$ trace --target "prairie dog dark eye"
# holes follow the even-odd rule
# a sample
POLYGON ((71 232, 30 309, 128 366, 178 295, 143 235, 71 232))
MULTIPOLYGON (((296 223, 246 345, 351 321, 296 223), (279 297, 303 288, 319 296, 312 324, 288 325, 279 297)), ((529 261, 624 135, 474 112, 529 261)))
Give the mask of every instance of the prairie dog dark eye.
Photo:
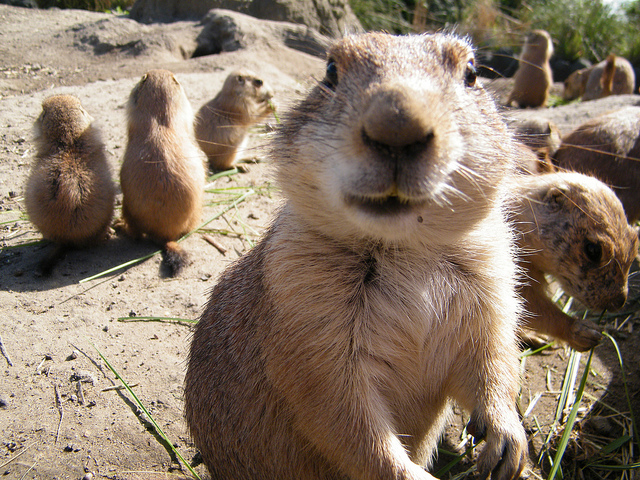
POLYGON ((475 66, 471 60, 467 64, 465 74, 465 85, 468 87, 472 87, 475 85, 477 77, 477 70, 475 66))
POLYGON ((323 83, 329 88, 333 89, 337 86, 338 82, 338 70, 335 61, 330 59, 327 64, 326 73, 325 79, 323 83))
POLYGON ((235 78, 237 78, 238 83, 244 83, 244 79, 245 80, 243 76, 241 75, 239 75, 235 78))
POLYGON ((602 257, 602 249, 601 244, 593 242, 587 240, 584 245, 584 251, 586 256, 588 260, 594 263, 598 263, 602 257))
POLYGON ((263 86, 263 81, 260 79, 254 79, 253 81, 253 85, 257 88, 259 88, 263 86))

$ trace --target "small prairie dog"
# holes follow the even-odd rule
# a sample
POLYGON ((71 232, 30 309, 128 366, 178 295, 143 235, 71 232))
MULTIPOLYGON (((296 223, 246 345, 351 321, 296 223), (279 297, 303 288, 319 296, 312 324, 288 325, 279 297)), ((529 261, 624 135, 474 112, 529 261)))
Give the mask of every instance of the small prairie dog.
POLYGON ((269 86, 252 71, 245 69, 241 69, 233 72, 227 77, 220 92, 210 101, 201 107, 196 115, 195 126, 195 131, 197 142, 208 157, 210 168, 216 170, 224 170, 232 168, 245 140, 249 128, 268 116, 272 111, 270 100, 273 96, 273 92, 269 86))
POLYGON ((526 279, 521 291, 527 309, 530 313, 525 322, 526 327, 552 336, 566 342, 577 351, 589 350, 599 342, 601 335, 596 325, 588 321, 576 319, 562 312, 548 297, 549 285, 544 274, 551 274, 559 283, 565 292, 592 309, 617 310, 623 306, 627 298, 629 269, 637 253, 638 245, 638 233, 628 224, 621 203, 611 189, 595 178, 573 172, 560 172, 547 174, 518 176, 514 183, 513 198, 514 222, 521 251, 520 260, 526 279))
POLYGON ((515 138, 523 145, 517 163, 517 168, 520 173, 532 174, 552 172, 556 170, 552 162, 552 156, 559 147, 561 143, 560 131, 552 121, 542 117, 532 117, 520 121, 516 120, 513 125, 515 138))
POLYGON ((622 57, 611 54, 605 60, 593 66, 575 71, 565 80, 564 85, 563 98, 566 100, 572 100, 581 97, 585 101, 601 98, 611 95, 632 94, 635 84, 635 74, 632 66, 629 61, 622 57))
POLYGON ((46 239, 50 240, 56 244, 55 250, 40 263, 40 273, 48 274, 66 246, 79 247, 91 245, 106 239, 114 208, 115 190, 103 145, 98 132, 92 125, 92 118, 83 108, 79 99, 70 95, 57 95, 43 100, 42 111, 35 123, 37 151, 25 189, 25 204, 30 219, 46 239))
POLYGON ((514 128, 516 139, 530 148, 535 151, 545 150, 552 156, 560 146, 562 140, 560 131, 556 124, 547 118, 537 116, 533 116, 524 120, 515 121, 514 128))
POLYGON ((535 30, 526 36, 524 47, 519 60, 518 68, 514 76, 514 86, 505 104, 510 105, 515 102, 519 108, 535 107, 543 107, 547 104, 550 87, 553 83, 552 72, 549 61, 553 53, 552 40, 548 32, 541 30, 535 30))
POLYGON ((511 230, 504 219, 502 182, 512 169, 517 146, 489 96, 476 79, 473 50, 467 42, 454 35, 395 36, 373 33, 343 38, 329 50, 325 79, 285 117, 270 156, 286 200, 263 239, 221 276, 194 331, 185 382, 185 413, 190 432, 213 478, 335 480, 355 479, 434 480, 426 471, 455 401, 471 413, 470 432, 487 440, 477 462, 480 474, 496 480, 516 479, 526 463, 526 437, 514 405, 519 383, 516 334, 520 305, 516 292, 511 230))
POLYGON ((151 70, 145 74, 132 91, 128 103, 128 141, 120 173, 121 186, 123 194, 121 227, 131 236, 138 237, 145 235, 163 247, 164 262, 168 275, 175 276, 186 263, 186 255, 176 240, 197 226, 201 218, 205 172, 205 158, 195 141, 193 130, 193 111, 181 85, 169 70, 151 70))
POLYGON ((561 168, 591 175, 601 180, 612 188, 622 203, 629 222, 634 223, 640 219, 640 107, 630 106, 589 120, 564 137, 561 146, 553 157, 556 165, 561 168))

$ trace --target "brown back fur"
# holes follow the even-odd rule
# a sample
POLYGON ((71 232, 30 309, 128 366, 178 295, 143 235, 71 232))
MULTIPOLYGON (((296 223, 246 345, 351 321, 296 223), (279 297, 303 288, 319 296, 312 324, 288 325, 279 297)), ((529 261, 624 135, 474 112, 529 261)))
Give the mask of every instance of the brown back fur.
POLYGON ((216 97, 201 107, 196 116, 195 125, 195 132, 198 143, 209 159, 209 166, 215 170, 223 170, 232 168, 240 148, 250 127, 268 116, 272 111, 269 100, 274 96, 271 88, 254 73, 246 69, 242 69, 231 73, 225 80, 223 87, 216 97))
POLYGON ((515 330, 519 304, 515 295, 510 233, 502 213, 502 180, 512 168, 516 147, 485 90, 474 84, 471 49, 463 40, 447 35, 397 37, 381 34, 344 38, 330 50, 326 78, 285 119, 271 154, 286 200, 263 240, 222 275, 194 332, 185 383, 186 418, 192 435, 213 478, 276 479, 434 479, 418 465, 428 464, 446 422, 452 398, 473 413, 470 429, 488 440, 478 462, 479 471, 487 475, 505 455, 491 477, 498 480, 516 477, 523 465, 526 440, 513 405, 518 382, 515 330))
MULTIPOLYGON (((205 172, 205 158, 195 141, 193 130, 193 112, 182 87, 170 71, 164 70, 152 70, 146 73, 131 93, 128 105, 128 141, 120 174, 123 197, 122 214, 126 231, 134 237, 146 235, 163 246, 179 238, 198 225, 201 217, 205 172)), ((180 251, 178 245, 172 243, 167 252, 180 251)))
POLYGON ((543 107, 547 104, 550 86, 553 82, 551 69, 549 61, 553 52, 553 47, 550 35, 545 30, 533 30, 526 38, 522 53, 519 60, 519 65, 514 77, 514 86, 506 102, 508 106, 514 102, 521 108, 532 107, 543 107))
POLYGON ((77 98, 69 95, 58 95, 44 100, 41 114, 35 123, 37 151, 25 189, 25 203, 30 219, 46 239, 63 245, 76 246, 89 245, 104 239, 113 214, 115 190, 103 145, 98 132, 91 124, 92 120, 77 98))
POLYGON ((632 66, 626 59, 611 54, 607 59, 593 66, 573 72, 565 81, 564 86, 563 99, 570 100, 581 97, 585 101, 601 98, 610 95, 614 95, 629 94, 633 93, 635 82, 635 74, 632 66), (613 76, 610 75, 613 68, 613 76))
POLYGON ((592 309, 616 310, 622 307, 627 298, 629 269, 637 253, 638 239, 636 231, 628 224, 621 204, 611 189, 593 177, 571 172, 541 175, 519 176, 514 183, 514 224, 519 232, 519 245, 522 249, 521 264, 530 280, 521 289, 531 315, 527 326, 565 341, 578 350, 586 350, 594 346, 601 337, 596 325, 569 317, 556 307, 547 296, 548 284, 544 274, 550 274, 558 280, 564 291, 592 309))
POLYGON ((595 176, 612 188, 622 203, 629 222, 633 223, 640 219, 640 107, 626 107, 617 111, 589 120, 565 137, 560 148, 553 158, 558 167, 595 176))

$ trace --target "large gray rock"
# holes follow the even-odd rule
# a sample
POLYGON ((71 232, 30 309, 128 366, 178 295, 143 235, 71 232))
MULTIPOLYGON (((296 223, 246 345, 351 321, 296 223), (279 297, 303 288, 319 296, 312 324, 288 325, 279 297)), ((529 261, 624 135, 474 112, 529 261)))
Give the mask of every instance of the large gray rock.
POLYGON ((96 56, 113 53, 137 57, 142 56, 155 58, 159 61, 179 60, 234 51, 251 47, 256 48, 274 46, 284 46, 322 58, 331 40, 309 27, 288 22, 261 20, 251 16, 228 10, 213 9, 200 21, 190 20, 176 21, 168 24, 158 23, 143 25, 132 19, 113 15, 93 21, 80 22, 67 30, 73 35, 73 43, 79 50, 92 52, 96 56))
POLYGON ((96 55, 101 55, 112 52, 118 52, 133 56, 155 56, 160 59, 182 59, 191 58, 197 46, 196 37, 203 27, 197 27, 194 22, 176 22, 169 25, 143 25, 126 17, 111 16, 95 21, 84 22, 74 25, 70 30, 74 37, 74 45, 81 50, 91 51, 96 55))
POLYGON ((252 1, 242 0, 136 0, 130 12, 131 18, 143 23, 166 22, 188 19, 202 19, 212 8, 227 9, 246 14, 260 19, 291 22, 308 26, 317 30, 323 34, 335 38, 341 37, 346 33, 354 33, 362 31, 362 27, 349 5, 347 0, 256 0, 252 1))
POLYGON ((253 45, 269 43, 275 41, 291 48, 316 56, 323 56, 330 43, 330 39, 320 34, 315 30, 309 27, 288 22, 259 20, 251 16, 227 10, 213 9, 201 21, 202 29, 196 40, 197 46, 194 57, 234 51, 253 45))

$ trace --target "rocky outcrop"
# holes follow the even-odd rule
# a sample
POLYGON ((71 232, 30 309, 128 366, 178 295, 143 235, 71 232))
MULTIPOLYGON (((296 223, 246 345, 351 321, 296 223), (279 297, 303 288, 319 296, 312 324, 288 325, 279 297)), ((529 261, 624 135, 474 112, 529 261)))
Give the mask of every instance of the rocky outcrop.
POLYGON ((252 1, 242 0, 136 0, 130 12, 132 18, 142 23, 163 22, 171 22, 176 20, 195 19, 201 19, 212 9, 226 9, 246 14, 260 19, 291 22, 308 26, 330 37, 337 38, 342 36, 346 33, 353 33, 362 31, 362 27, 349 5, 347 0, 256 0, 252 1))
POLYGON ((316 30, 305 26, 287 22, 258 20, 250 16, 227 10, 213 9, 201 21, 202 29, 196 40, 197 46, 194 57, 234 51, 264 42, 269 43, 274 41, 283 44, 288 47, 316 56, 323 56, 330 42, 329 38, 319 34, 316 30))

